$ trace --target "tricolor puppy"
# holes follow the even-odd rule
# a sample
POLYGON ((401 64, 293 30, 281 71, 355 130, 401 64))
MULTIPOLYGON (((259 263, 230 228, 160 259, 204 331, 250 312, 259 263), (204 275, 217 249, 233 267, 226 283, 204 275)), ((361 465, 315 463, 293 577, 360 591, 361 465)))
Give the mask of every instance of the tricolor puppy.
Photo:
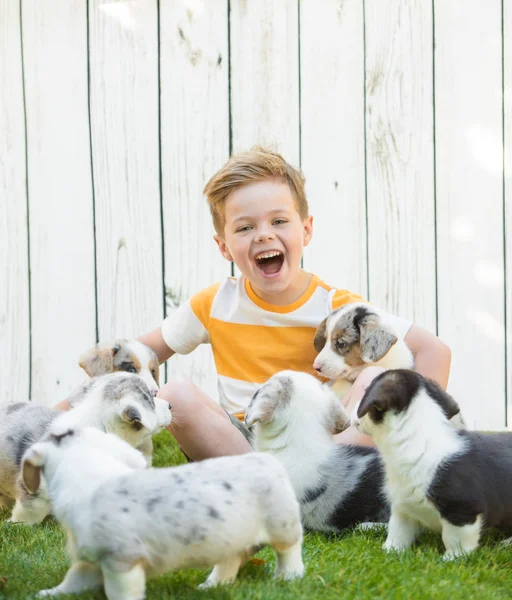
POLYGON ((374 380, 367 390, 357 410, 356 426, 363 432, 372 435, 384 461, 386 478, 386 492, 391 505, 391 513, 385 549, 401 551, 411 546, 422 527, 441 531, 446 550, 445 558, 449 559, 472 552, 478 545, 482 527, 509 528, 512 524, 512 433, 488 434, 454 429, 449 419, 460 411, 457 403, 435 383, 410 370, 397 370, 383 373, 374 380))
POLYGON ((246 412, 246 425, 252 426, 255 436, 254 449, 272 454, 282 462, 287 471, 300 504, 303 524, 307 529, 329 532, 337 532, 361 522, 386 522, 389 517, 389 507, 382 490, 383 480, 383 467, 377 451, 370 447, 338 445, 333 440, 333 434, 343 431, 350 423, 349 416, 331 389, 309 374, 291 371, 283 371, 270 378, 254 395, 246 412))
POLYGON ((11 520, 17 522, 39 523, 51 511, 43 485, 41 494, 29 494, 18 477, 23 453, 48 431, 59 432, 75 426, 91 426, 115 434, 143 452, 149 466, 152 458, 152 435, 170 423, 171 419, 170 405, 162 399, 154 398, 147 385, 139 376, 121 372, 94 378, 88 381, 70 398, 71 410, 63 413, 31 402, 24 402, 7 405, 0 409, 0 501, 9 507, 16 498, 11 520))
POLYGON ((114 372, 125 372, 137 374, 144 380, 153 395, 156 395, 159 388, 159 365, 157 357, 151 348, 134 339, 117 339, 112 341, 99 343, 80 357, 79 364, 91 378, 114 372))
POLYGON ((332 312, 318 327, 314 340, 314 346, 318 354, 313 365, 319 374, 331 380, 336 380, 332 387, 339 398, 343 397, 362 370, 368 366, 377 365, 386 369, 397 368, 412 368, 414 364, 413 355, 397 331, 390 316, 384 311, 376 307, 363 303, 351 303, 332 312))
POLYGON ((258 453, 211 459, 181 467, 140 470, 144 463, 142 455, 117 437, 89 428, 66 431, 59 435, 49 434, 24 455, 22 473, 25 486, 33 492, 37 492, 42 472, 47 482, 54 513, 67 532, 72 565, 61 584, 38 595, 45 596, 77 592, 103 586, 108 600, 139 600, 144 598, 146 576, 186 567, 215 566, 203 587, 234 581, 240 566, 256 548, 269 543, 276 550, 278 560, 276 576, 288 579, 303 576, 303 565, 301 556, 302 532, 298 503, 283 466, 273 457, 258 453))

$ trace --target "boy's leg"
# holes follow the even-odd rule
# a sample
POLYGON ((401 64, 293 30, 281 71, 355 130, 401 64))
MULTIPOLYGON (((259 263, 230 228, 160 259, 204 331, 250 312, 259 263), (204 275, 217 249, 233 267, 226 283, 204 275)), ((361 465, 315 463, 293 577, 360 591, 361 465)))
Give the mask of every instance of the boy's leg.
MULTIPOLYGON (((365 368, 356 379, 348 393, 344 396, 342 402, 350 415, 362 398, 366 390, 370 384, 384 369, 380 367, 374 366, 365 368)), ((369 436, 361 433, 353 426, 351 426, 343 432, 334 436, 334 442, 341 444, 349 444, 370 446, 374 446, 373 439, 369 436)))
POLYGON ((158 392, 157 396, 171 403, 172 421, 168 428, 170 432, 177 440, 185 454, 191 459, 195 461, 218 456, 242 454, 250 452, 252 448, 242 433, 232 424, 228 415, 220 406, 195 385, 187 381, 174 381, 166 384, 158 392))

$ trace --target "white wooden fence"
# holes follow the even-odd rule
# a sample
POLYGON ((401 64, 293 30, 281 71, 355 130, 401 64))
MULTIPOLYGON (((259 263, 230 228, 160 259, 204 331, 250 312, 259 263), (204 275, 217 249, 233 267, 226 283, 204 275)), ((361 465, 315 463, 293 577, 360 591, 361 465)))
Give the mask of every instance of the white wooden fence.
MULTIPOLYGON (((50 405, 64 398, 84 376, 76 364, 78 355, 97 341, 119 336, 135 336, 157 326, 167 312, 201 288, 229 274, 231 268, 214 248, 210 218, 201 190, 206 180, 231 154, 259 143, 271 145, 304 170, 315 227, 314 240, 304 257, 305 268, 439 334, 453 349, 451 388, 473 426, 498 429, 507 425, 507 405, 512 397, 512 0, 130 0, 0 0, 0 400, 33 399, 50 405)), ((214 394, 214 369, 207 346, 189 356, 170 360, 167 377, 188 376, 214 394)))

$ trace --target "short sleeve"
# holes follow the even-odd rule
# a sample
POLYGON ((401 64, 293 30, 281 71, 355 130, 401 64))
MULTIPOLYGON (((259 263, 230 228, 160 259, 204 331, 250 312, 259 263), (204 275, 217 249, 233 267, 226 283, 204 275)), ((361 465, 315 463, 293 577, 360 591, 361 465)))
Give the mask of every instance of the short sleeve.
POLYGON ((212 304, 220 284, 216 284, 200 292, 178 308, 173 310, 163 322, 161 328, 163 338, 167 345, 175 352, 179 354, 187 354, 191 352, 201 344, 209 342, 209 318, 212 304))
POLYGON ((335 310, 347 304, 358 302, 366 302, 362 297, 347 290, 340 290, 336 289, 332 295, 331 306, 331 310, 335 310))
POLYGON ((399 339, 404 339, 409 330, 412 325, 412 322, 406 319, 387 313, 387 317, 392 325, 393 325, 397 333, 398 333, 399 339))

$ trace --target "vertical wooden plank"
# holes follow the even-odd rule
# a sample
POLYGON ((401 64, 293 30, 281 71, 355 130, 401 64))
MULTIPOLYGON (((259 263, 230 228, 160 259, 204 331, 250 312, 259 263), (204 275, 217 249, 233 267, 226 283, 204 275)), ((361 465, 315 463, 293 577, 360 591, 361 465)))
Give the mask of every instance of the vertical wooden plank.
POLYGON ((319 3, 314 0, 302 0, 300 8, 301 88, 301 152, 311 213, 314 217, 314 235, 305 260, 305 268, 316 273, 331 285, 352 290, 366 297, 367 291, 365 178, 364 151, 364 39, 363 4, 358 0, 350 0, 341 3, 336 0, 329 0, 319 3))
POLYGON ((142 0, 135 2, 103 2, 99 0, 89 0, 91 111, 93 166, 95 188, 99 331, 100 340, 121 336, 135 336, 157 326, 163 317, 162 254, 159 177, 158 82, 157 0, 142 0))
POLYGON ((27 216, 24 107, 20 10, 20 3, 12 0, 0 0, 0 71, 2 78, 0 89, 0 120, 2 127, 0 138, 0 253, 1 261, 0 280, 0 403, 28 399, 30 380, 29 277, 27 241, 27 216))
POLYGON ((420 0, 412 0, 406 3, 395 0, 383 3, 378 0, 367 0, 365 4, 366 50, 366 103, 367 183, 369 257, 369 295, 372 302, 435 332, 436 328, 435 233, 433 170, 432 6, 420 0))
MULTIPOLYGON (((212 238, 214 231, 208 206, 201 193, 206 181, 229 157, 229 128, 227 0, 190 3, 160 0, 162 147, 162 166, 166 299, 168 312, 185 302, 191 295, 229 275, 231 271, 229 263, 222 258, 212 238)), ((217 398, 217 382, 210 346, 203 346, 187 356, 174 356, 169 363, 168 374, 170 378, 180 375, 191 379, 212 397, 217 398)))
POLYGON ((48 4, 32 0, 24 0, 22 12, 28 142, 32 321, 32 397, 36 401, 51 405, 65 398, 85 377, 78 365, 79 355, 96 342, 96 322, 94 264, 94 233, 88 108, 87 53, 87 12, 82 0, 48 4))
POLYGON ((512 7, 510 2, 502 2, 503 14, 503 88, 504 96, 503 100, 504 118, 504 221, 505 248, 506 314, 506 341, 507 345, 506 360, 507 386, 507 420, 508 428, 512 428, 512 7))
POLYGON ((261 0, 254 2, 240 0, 231 2, 230 26, 231 30, 231 89, 233 148, 235 152, 247 150, 255 144, 269 146, 281 152, 290 163, 298 165, 300 161, 299 144, 298 4, 296 0, 261 0))
POLYGON ((501 1, 491 0, 483 8, 478 0, 435 1, 435 34, 436 40, 435 75, 437 205, 439 296, 439 335, 450 344, 453 354, 450 389, 463 408, 469 426, 484 429, 502 428, 505 423, 504 305, 502 103, 501 1))

